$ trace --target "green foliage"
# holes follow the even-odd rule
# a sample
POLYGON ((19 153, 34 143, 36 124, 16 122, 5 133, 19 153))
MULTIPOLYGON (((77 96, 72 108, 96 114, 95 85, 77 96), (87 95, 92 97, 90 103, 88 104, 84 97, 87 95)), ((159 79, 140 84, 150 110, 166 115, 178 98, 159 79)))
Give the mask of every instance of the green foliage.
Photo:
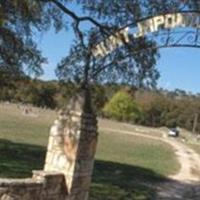
POLYGON ((140 115, 140 110, 136 103, 133 100, 130 95, 125 92, 121 91, 119 92, 117 92, 105 106, 103 110, 106 116, 111 117, 118 120, 127 121, 134 121, 138 119, 140 115))
POLYGON ((144 125, 158 127, 163 126, 172 127, 177 126, 188 129, 188 130, 192 131, 195 117, 195 115, 199 115, 198 116, 196 131, 200 134, 200 95, 194 95, 188 94, 184 91, 176 90, 174 92, 162 91, 138 91, 135 97, 137 104, 139 104, 142 109, 144 114, 144 118, 140 123, 144 125))
MULTIPOLYGON (((172 92, 164 91, 138 90, 137 92, 126 85, 123 85, 114 83, 112 84, 93 84, 91 87, 91 92, 93 100, 94 108, 99 116, 106 116, 115 119, 125 121, 129 121, 143 125, 156 127, 165 126, 170 127, 179 126, 188 130, 192 131, 196 115, 198 115, 196 130, 197 133, 200 133, 200 95, 192 95, 180 90, 176 90, 172 92), (126 89, 130 92, 121 92, 126 89)), ((45 81, 37 80, 33 80, 26 76, 15 76, 5 72, 0 74, 0 101, 18 102, 22 103, 35 105, 35 106, 52 108, 52 109, 65 107, 69 101, 69 99, 79 90, 78 86, 71 82, 45 81)))
POLYGON ((97 114, 101 115, 102 113, 102 109, 107 101, 108 101, 107 92, 107 88, 106 86, 98 85, 93 85, 91 88, 92 92, 91 93, 93 101, 93 106, 95 110, 97 113, 97 114))
POLYGON ((30 104, 41 107, 46 107, 51 108, 53 109, 57 107, 61 107, 65 105, 70 97, 70 93, 74 92, 74 87, 69 88, 70 84, 64 84, 66 85, 61 87, 58 82, 49 81, 49 82, 42 81, 38 80, 33 80, 28 77, 12 76, 7 73, 3 73, 5 74, 0 74, 0 78, 2 77, 2 79, 0 79, 0 84, 1 89, 0 92, 0 101, 20 102, 21 103, 30 104), (65 88, 68 88, 68 91, 71 91, 67 93, 67 99, 66 97, 66 93, 65 95, 61 92, 66 92, 65 88))
MULTIPOLYGON (((0 0, 0 36, 1 40, 0 59, 0 68, 5 69, 13 73, 25 73, 24 66, 27 66, 29 72, 35 72, 36 76, 42 73, 41 65, 47 60, 41 54, 37 47, 37 43, 35 40, 35 33, 48 31, 53 26, 57 32, 64 28, 68 28, 69 22, 77 37, 79 34, 78 44, 85 42, 86 45, 91 40, 93 45, 108 36, 121 27, 126 27, 131 23, 135 23, 142 18, 171 11, 176 12, 191 9, 199 11, 199 3, 194 0, 187 1, 171 0, 155 0, 151 1, 147 0, 140 1, 136 0, 131 0, 123 1, 99 0, 92 3, 86 0, 77 0, 73 1, 69 0, 48 0, 0 0), (80 11, 74 11, 71 9, 77 7, 84 12, 85 17, 79 17, 80 11), (91 24, 87 29, 80 25, 86 21, 91 24), (86 33, 91 33, 91 29, 95 33, 92 38, 86 33)), ((118 79, 119 75, 125 80, 138 86, 145 85, 153 85, 154 87, 159 74, 155 68, 157 51, 155 47, 155 43, 147 38, 140 39, 139 41, 132 39, 127 48, 119 49, 106 60, 103 59, 94 65, 90 64, 90 69, 87 71, 91 71, 95 68, 98 72, 101 66, 101 76, 99 79, 105 78, 105 73, 108 82, 109 77, 118 79), (132 52, 140 50, 137 55, 132 52), (104 64, 109 65, 106 69, 104 64), (137 80, 137 84, 133 81, 137 80), (155 48, 152 51, 151 47, 155 48), (134 76, 134 78, 129 78, 134 76)), ((79 52, 77 57, 77 50, 74 55, 71 51, 68 58, 62 60, 59 66, 60 73, 58 72, 59 78, 65 76, 69 79, 73 80, 83 78, 82 74, 72 73, 76 71, 83 72, 77 65, 84 62, 85 52, 79 52), (67 67, 71 68, 71 72, 68 76, 67 67)), ((97 80, 97 77, 92 77, 93 71, 91 77, 97 80)), ((75 49, 73 45, 72 50, 75 49)))
MULTIPOLYGON (((5 72, 0 75, 0 88, 1 86, 0 95, 0 101, 18 102, 28 104, 30 104, 41 107, 47 107, 52 109, 57 108, 61 108, 65 107, 72 96, 77 92, 78 88, 74 83, 66 82, 51 81, 33 80, 27 76, 15 76, 5 72)), ((92 96, 95 110, 100 113, 103 106, 107 100, 106 91, 106 86, 98 85, 93 84, 92 88, 92 96)))
POLYGON ((16 74, 20 75, 26 72, 34 72, 35 75, 41 75, 43 71, 42 70, 41 65, 46 62, 46 59, 42 56, 40 51, 37 48, 37 46, 32 37, 34 34, 34 28, 39 29, 41 21, 39 19, 41 12, 39 5, 27 0, 9 0, 5 1, 0 1, 0 36, 1 40, 0 61, 0 71, 3 70, 16 75, 16 74))
POLYGON ((5 70, 13 74, 33 73, 37 76, 43 74, 42 65, 47 60, 42 56, 42 52, 37 48, 37 43, 35 40, 35 36, 37 32, 44 32, 50 29, 53 24, 57 31, 60 29, 64 22, 60 16, 59 10, 41 0, 8 0, 4 1, 0 1, 0 37, 1 41, 0 58, 0 70, 5 70))
MULTIPOLYGON (((59 80, 71 82, 78 84, 84 83, 87 70, 87 80, 99 84, 104 84, 115 83, 126 84, 131 85, 138 88, 146 87, 151 88, 155 88, 157 81, 159 77, 159 73, 156 67, 156 62, 159 57, 159 54, 157 48, 155 48, 155 42, 149 41, 145 38, 141 38, 139 41, 135 41, 135 39, 130 36, 129 49, 127 46, 123 46, 114 51, 104 58, 95 58, 91 52, 89 54, 89 58, 86 64, 86 49, 90 49, 92 48, 89 44, 85 50, 79 41, 75 41, 70 50, 68 55, 61 60, 56 69, 56 74, 59 80), (139 52, 136 54, 133 52, 139 52)), ((96 34, 91 31, 86 35, 90 38, 93 37, 90 35, 96 34)))

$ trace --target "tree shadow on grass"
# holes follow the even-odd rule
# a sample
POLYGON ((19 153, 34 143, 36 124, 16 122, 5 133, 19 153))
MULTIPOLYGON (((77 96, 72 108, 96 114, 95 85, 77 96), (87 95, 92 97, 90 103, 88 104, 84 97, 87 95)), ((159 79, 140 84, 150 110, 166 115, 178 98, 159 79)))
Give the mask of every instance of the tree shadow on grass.
MULTIPOLYGON (((98 160, 95 163, 93 179, 91 189, 90 200, 144 200, 167 199, 176 199, 174 194, 180 195, 185 199, 200 200, 200 183, 189 183, 191 184, 176 182, 168 179, 157 173, 152 170, 147 169, 140 167, 132 166, 113 162, 98 160), (161 190, 162 198, 156 197, 156 193, 161 190)), ((32 170, 36 170, 43 169, 45 158, 46 152, 46 148, 41 146, 11 142, 7 140, 0 139, 0 177, 5 178, 23 178, 32 176, 32 170)))
MULTIPOLYGON (((148 200, 165 199, 176 200, 181 198, 176 198, 174 194, 180 195, 185 199, 200 200, 200 183, 182 183, 173 181, 167 179, 161 175, 151 170, 140 167, 132 166, 113 162, 98 160, 95 163, 94 175, 92 183, 91 190, 90 200, 148 200), (156 192, 158 192, 161 191, 162 197, 156 196, 156 192)), ((5 140, 0 139, 0 177, 11 178, 17 178, 32 177, 32 170, 43 169, 45 158, 46 148, 41 146, 17 143, 12 142, 5 140)))
POLYGON ((162 182, 167 181, 167 179, 161 175, 151 170, 140 167, 133 166, 105 161, 99 161, 99 160, 95 162, 95 167, 91 189, 90 200, 155 200, 156 193, 156 189, 155 185, 162 182))
MULTIPOLYGON (((99 160, 95 162, 93 181, 91 189, 91 195, 90 200, 143 200, 154 199, 155 195, 155 189, 150 186, 156 183, 161 182, 165 180, 165 178, 158 174, 150 170, 144 168, 122 164, 106 161, 101 161, 99 160)), ((0 139, 0 177, 5 178, 23 178, 32 176, 32 170, 36 170, 43 169, 45 159, 46 149, 45 147, 34 145, 18 143, 11 142, 7 140, 0 139)))
POLYGON ((3 178, 22 178, 31 177, 32 175, 32 170, 36 170, 43 169, 45 159, 46 149, 45 147, 34 145, 18 143, 16 143, 6 140, 0 139, 0 177, 3 178))

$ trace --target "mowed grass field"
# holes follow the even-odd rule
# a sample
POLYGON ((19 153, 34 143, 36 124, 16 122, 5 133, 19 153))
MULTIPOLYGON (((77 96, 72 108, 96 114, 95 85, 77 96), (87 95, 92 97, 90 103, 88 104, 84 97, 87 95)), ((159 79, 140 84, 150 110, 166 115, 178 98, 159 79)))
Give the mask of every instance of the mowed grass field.
MULTIPOLYGON (((139 137, 114 133, 100 132, 99 136, 99 140, 96 157, 95 167, 91 189, 90 200, 151 200, 155 199, 155 190, 154 185, 163 181, 165 181, 165 177, 170 174, 176 173, 179 169, 179 165, 176 159, 173 151, 171 147, 161 142, 156 141, 139 137)), ((44 164, 46 149, 46 147, 48 140, 49 129, 56 117, 56 112, 48 110, 44 110, 42 111, 35 108, 31 109, 34 115, 24 115, 22 110, 16 105, 0 104, 0 177, 15 177, 19 178, 32 176, 31 175, 32 170, 42 169, 44 164)), ((108 128, 120 128, 119 123, 113 122, 109 123, 100 124, 100 126, 108 126, 108 128)))

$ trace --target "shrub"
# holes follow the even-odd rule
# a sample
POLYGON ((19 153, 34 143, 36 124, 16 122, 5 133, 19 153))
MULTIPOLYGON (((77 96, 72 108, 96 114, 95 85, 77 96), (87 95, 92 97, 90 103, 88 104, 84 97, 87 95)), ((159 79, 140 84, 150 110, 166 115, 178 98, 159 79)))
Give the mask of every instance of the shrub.
POLYGON ((141 113, 139 108, 132 98, 128 93, 121 91, 120 91, 116 93, 105 106, 103 109, 103 112, 105 116, 118 120, 125 121, 135 121, 140 117, 141 113))

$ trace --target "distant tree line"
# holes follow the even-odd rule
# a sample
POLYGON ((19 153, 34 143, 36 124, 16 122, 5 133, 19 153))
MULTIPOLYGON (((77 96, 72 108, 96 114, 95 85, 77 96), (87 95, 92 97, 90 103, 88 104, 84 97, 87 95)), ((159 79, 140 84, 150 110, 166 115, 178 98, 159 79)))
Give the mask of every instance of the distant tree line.
POLYGON ((18 103, 31 104, 35 106, 41 107, 45 107, 53 109, 57 107, 61 107, 64 106, 64 101, 65 103, 75 90, 75 87, 69 83, 64 85, 61 83, 56 82, 58 81, 50 81, 46 82, 39 80, 36 79, 34 80, 27 76, 21 76, 9 75, 5 72, 1 71, 0 74, 0 100, 3 101, 15 102, 18 103))
MULTIPOLYGON (((0 70, 0 101, 6 101, 16 103, 29 104, 40 107, 45 107, 53 109, 62 108, 66 106, 70 98, 79 90, 79 86, 69 81, 68 82, 60 81, 45 81, 37 79, 33 79, 23 74, 22 76, 11 74, 6 71, 0 70)), ((92 87, 92 95, 95 106, 96 109, 101 110, 107 99, 105 91, 106 86, 97 85, 92 87)), ((119 86, 111 86, 110 91, 116 92, 118 87, 119 86)))
MULTIPOLYGON (((111 118, 117 120, 140 124, 143 125, 156 127, 165 126, 171 127, 178 126, 185 128, 192 131, 194 129, 195 131, 200 133, 200 94, 194 95, 181 90, 169 91, 161 90, 137 90, 134 88, 122 84, 118 85, 113 83, 114 84, 94 85, 92 87, 92 94, 94 107, 96 110, 99 116, 111 118)), ((40 107, 45 107, 53 109, 65 107, 70 99, 78 88, 74 83, 69 82, 45 81, 34 79, 24 75, 20 76, 11 75, 6 72, 1 71, 0 76, 0 101, 5 101, 28 104, 40 107)))
POLYGON ((200 95, 198 94, 195 95, 186 93, 185 91, 179 90, 172 91, 158 90, 153 91, 149 90, 127 91, 122 89, 113 96, 106 104, 103 110, 103 114, 108 117, 116 119, 153 127, 159 127, 163 126, 172 127, 181 127, 194 132, 200 133, 200 95), (124 116, 124 112, 125 110, 129 111, 125 118, 124 116), (131 103, 132 105, 132 109, 130 109, 131 103), (117 109, 117 114, 115 113, 117 109))

